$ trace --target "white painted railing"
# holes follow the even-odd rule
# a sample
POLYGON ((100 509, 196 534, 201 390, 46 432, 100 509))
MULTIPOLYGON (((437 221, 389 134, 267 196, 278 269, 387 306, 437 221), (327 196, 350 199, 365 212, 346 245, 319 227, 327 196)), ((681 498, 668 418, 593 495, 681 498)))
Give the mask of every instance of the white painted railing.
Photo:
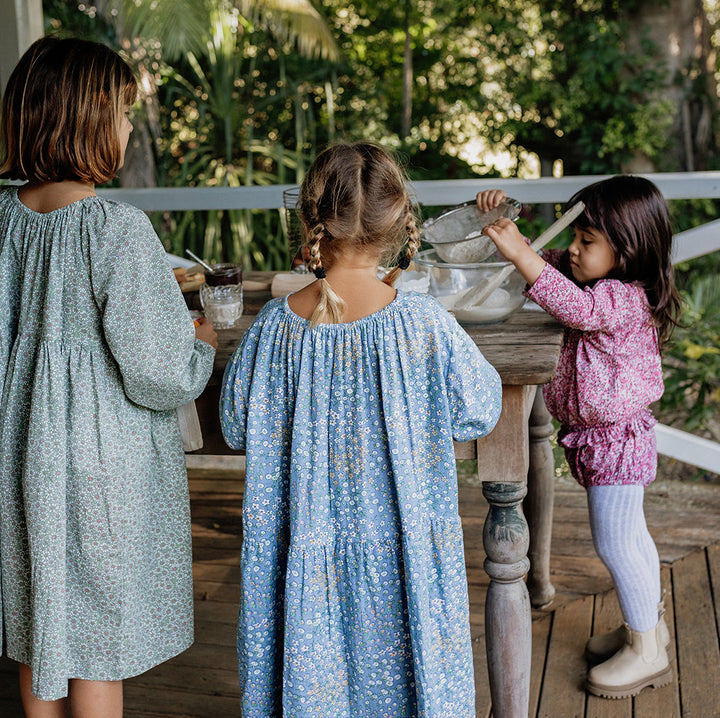
POLYGON ((656 424, 655 430, 658 452, 663 455, 670 457, 699 468, 716 473, 720 473, 720 444, 662 424, 656 424))
POLYGON ((674 235, 672 260, 674 264, 707 254, 720 249, 720 219, 718 219, 674 235))
MULTIPOLYGON (((205 187, 122 189, 98 190, 101 195, 130 203, 146 211, 234 209, 275 209, 283 207, 283 191, 291 188, 295 185, 271 185, 244 187, 205 187)), ((565 202, 578 190, 593 182, 606 178, 611 175, 597 175, 556 178, 525 179, 474 179, 421 181, 408 183, 409 189, 420 204, 436 206, 451 205, 473 198, 478 191, 501 187, 511 196, 525 203, 565 202)), ((720 198, 720 172, 697 172, 693 173, 658 173, 642 175, 652 180, 659 188, 666 199, 720 198)))
MULTIPOLYGON (((231 188, 223 187, 122 189, 98 190, 103 196, 132 204, 146 211, 242 209, 277 209, 283 207, 283 192, 295 185, 273 185, 231 188)), ((524 203, 561 203, 567 201, 575 192, 591 183, 611 175, 531 179, 475 179, 420 181, 407 184, 417 203, 434 206, 452 205, 473 198, 478 191, 501 187, 509 195, 524 203)), ((708 471, 720 473, 720 444, 660 424, 655 427, 659 453, 708 471)), ((642 175, 653 181, 667 199, 720 198, 720 172, 695 172, 691 173, 655 173, 642 175)), ((720 249, 720 219, 676 234, 674 242, 673 263, 685 261, 720 249)))

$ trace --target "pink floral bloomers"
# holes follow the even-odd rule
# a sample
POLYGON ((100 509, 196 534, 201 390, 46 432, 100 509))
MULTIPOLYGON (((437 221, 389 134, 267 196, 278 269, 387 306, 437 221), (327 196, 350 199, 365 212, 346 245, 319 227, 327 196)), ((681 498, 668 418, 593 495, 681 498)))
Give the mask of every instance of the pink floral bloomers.
POLYGON ((604 279, 582 289, 556 269, 564 253, 552 249, 542 255, 549 262, 534 285, 525 292, 529 297, 566 327, 556 375, 544 388, 544 397, 549 411, 561 424, 558 440, 564 448, 573 476, 582 486, 625 484, 649 485, 655 478, 657 458, 653 427, 656 422, 648 406, 662 395, 664 389, 657 335, 646 294, 641 286, 612 279, 604 279))

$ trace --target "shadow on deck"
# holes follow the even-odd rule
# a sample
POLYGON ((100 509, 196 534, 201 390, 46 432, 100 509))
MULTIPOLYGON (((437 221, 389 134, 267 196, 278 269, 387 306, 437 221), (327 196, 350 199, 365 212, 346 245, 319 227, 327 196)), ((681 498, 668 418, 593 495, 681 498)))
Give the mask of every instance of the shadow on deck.
MULTIPOLYGON (((588 525, 584 491, 569 480, 559 480, 556 485, 551 570, 557 595, 550 608, 533 612, 533 641, 530 716, 534 718, 616 718, 718 718, 720 714, 720 651, 718 639, 720 609, 720 487, 705 484, 655 483, 646 493, 646 515, 662 560, 668 624, 673 637, 674 682, 658 690, 647 689, 634 699, 609 701, 585 695, 583 684, 587 667, 582 656, 585 642, 591 634, 614 628, 621 618, 608 574, 594 553, 588 525)), ((238 605, 242 478, 237 472, 193 469, 190 473, 193 527, 196 642, 187 652, 141 676, 125 681, 125 718, 239 718, 235 647, 235 625, 238 605)), ((480 488, 464 486, 461 491, 461 512, 464 524, 475 663, 478 718, 488 718, 491 714, 484 641, 484 602, 488 580, 483 568, 482 529, 487 507, 480 488)), ((19 718, 23 715, 18 696, 15 664, 0 658, 0 717, 19 718)))

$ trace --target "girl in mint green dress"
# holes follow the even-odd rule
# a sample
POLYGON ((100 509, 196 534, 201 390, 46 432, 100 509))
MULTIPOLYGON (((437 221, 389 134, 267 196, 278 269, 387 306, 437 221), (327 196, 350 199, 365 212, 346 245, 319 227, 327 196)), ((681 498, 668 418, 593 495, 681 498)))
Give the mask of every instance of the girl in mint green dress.
POLYGON ((299 208, 307 227, 309 256, 318 281, 298 293, 268 302, 249 329, 227 367, 221 397, 221 423, 228 445, 246 451, 247 465, 243 512, 242 585, 238 632, 238 652, 243 718, 473 718, 475 701, 468 598, 453 440, 471 440, 489 433, 500 416, 501 381, 467 334, 432 296, 396 291, 391 285, 416 251, 420 241, 402 176, 393 160, 382 149, 364 142, 333 147, 318 156, 303 184, 299 208), (383 282, 377 278, 381 257, 398 254, 407 241, 407 251, 383 282))
POLYGON ((124 113, 134 101, 137 86, 128 68, 115 53, 96 43, 48 38, 33 43, 10 78, 3 103, 0 177, 27 180, 24 185, 0 188, 0 560, 0 625, 6 655, 19 662, 22 699, 27 715, 65 716, 69 705, 84 716, 119 718, 122 712, 122 679, 145 671, 189 647, 194 635, 188 488, 176 408, 200 394, 213 368, 215 333, 207 323, 195 330, 161 245, 145 215, 137 209, 96 197, 93 185, 109 180, 121 165, 131 126, 124 113))

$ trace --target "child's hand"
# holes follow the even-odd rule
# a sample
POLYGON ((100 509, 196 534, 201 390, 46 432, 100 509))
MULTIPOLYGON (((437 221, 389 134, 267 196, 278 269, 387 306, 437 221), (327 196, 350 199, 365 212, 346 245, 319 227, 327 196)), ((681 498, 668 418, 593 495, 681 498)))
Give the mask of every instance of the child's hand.
POLYGON ((502 190, 498 189, 488 190, 480 192, 476 195, 476 202, 479 209, 483 212, 489 211, 499 205, 507 199, 506 193, 502 190))
POLYGON ((492 240, 504 257, 511 261, 515 262, 516 256, 528 248, 525 240, 514 222, 507 218, 499 218, 498 220, 483 228, 482 232, 492 240))
POLYGON ((514 222, 507 218, 500 218, 483 229, 483 233, 493 241, 499 250, 507 259, 513 263, 531 287, 542 273, 545 262, 527 243, 514 222))
POLYGON ((201 317, 196 320, 197 324, 195 331, 196 338, 206 343, 211 345, 214 349, 218 348, 217 334, 209 320, 205 317, 201 317))

